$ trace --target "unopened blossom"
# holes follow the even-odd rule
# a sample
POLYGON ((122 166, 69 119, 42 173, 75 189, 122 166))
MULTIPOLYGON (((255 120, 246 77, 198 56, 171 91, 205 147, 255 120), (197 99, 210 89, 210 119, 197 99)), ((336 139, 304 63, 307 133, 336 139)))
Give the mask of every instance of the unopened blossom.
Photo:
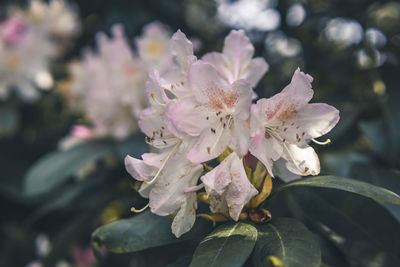
POLYGON ((139 192, 144 197, 149 199, 149 206, 152 212, 161 216, 174 215, 174 219, 172 223, 172 232, 178 237, 190 230, 195 222, 197 203, 196 192, 185 192, 187 188, 195 186, 203 170, 202 164, 194 164, 185 158, 184 154, 180 153, 175 153, 174 148, 170 148, 161 153, 146 153, 142 155, 142 160, 136 159, 129 156, 125 157, 125 165, 128 171, 136 180, 143 181, 151 181, 158 175, 157 180, 151 184, 143 184, 139 192), (169 165, 163 168, 164 163, 169 165), (161 173, 158 172, 163 169, 161 173))
POLYGON ((117 25, 112 28, 112 38, 108 38, 103 32, 97 35, 98 53, 87 50, 85 54, 82 62, 74 62, 71 66, 71 81, 65 93, 70 101, 71 107, 83 113, 86 117, 92 130, 93 137, 106 136, 110 136, 118 138, 124 138, 138 129, 136 115, 146 106, 145 83, 146 74, 142 63, 132 51, 124 35, 121 25, 117 25))
POLYGON ((210 197, 210 208, 213 213, 229 214, 233 220, 237 221, 243 208, 258 192, 248 179, 243 164, 243 160, 239 158, 237 154, 234 152, 227 157, 215 168, 200 178, 205 186, 206 191, 210 197))
POLYGON ((297 69, 293 75, 291 83, 287 86, 279 93, 268 99, 260 99, 252 106, 251 113, 251 133, 250 152, 260 160, 267 168, 272 176, 272 171, 273 163, 280 158, 286 159, 286 167, 295 174, 304 176, 307 175, 317 175, 320 171, 320 163, 318 157, 313 148, 307 144, 311 140, 317 143, 322 143, 314 139, 329 132, 337 123, 339 119, 339 111, 335 108, 329 105, 322 103, 308 103, 311 99, 313 95, 311 83, 313 78, 297 69))
POLYGON ((264 58, 258 57, 253 59, 254 51, 254 47, 246 35, 243 30, 233 30, 225 39, 222 53, 214 52, 208 53, 201 58, 207 62, 211 63, 226 80, 231 83, 240 79, 246 79, 252 87, 255 87, 259 81, 268 70, 269 67, 264 58))

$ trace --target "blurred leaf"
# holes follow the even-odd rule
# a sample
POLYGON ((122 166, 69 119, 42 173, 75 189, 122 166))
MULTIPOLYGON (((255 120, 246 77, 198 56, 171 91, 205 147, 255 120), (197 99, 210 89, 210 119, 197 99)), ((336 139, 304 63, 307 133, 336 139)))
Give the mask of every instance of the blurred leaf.
POLYGON ((327 152, 322 155, 321 160, 323 162, 323 166, 325 166, 328 173, 336 175, 343 177, 351 177, 350 172, 352 165, 357 162, 368 162, 369 158, 365 155, 360 153, 354 152, 352 148, 350 149, 335 151, 331 151, 327 152))
POLYGON ((79 169, 86 166, 96 160, 114 151, 113 143, 107 140, 94 140, 76 146, 64 151, 58 151, 47 154, 38 160, 27 172, 24 178, 24 191, 26 195, 31 196, 42 194, 52 190, 53 188, 67 180, 71 175, 76 174, 79 169))
POLYGON ((324 235, 342 251, 350 261, 352 266, 400 266, 400 258, 398 252, 400 249, 400 225, 390 213, 380 204, 370 199, 361 197, 357 195, 335 190, 323 189, 297 188, 293 190, 294 198, 290 201, 289 205, 292 209, 296 217, 300 218, 309 224, 315 230, 317 230, 324 235))
POLYGON ((336 189, 345 191, 357 194, 366 197, 371 198, 379 202, 386 202, 395 204, 400 205, 400 196, 393 192, 383 188, 363 182, 356 180, 348 178, 343 178, 336 176, 316 176, 295 181, 284 185, 278 188, 273 194, 277 193, 292 187, 304 186, 309 187, 315 187, 336 189))
MULTIPOLYGON (((400 173, 393 170, 387 168, 383 168, 372 164, 363 164, 359 163, 353 165, 351 169, 351 176, 357 179, 379 186, 386 188, 400 195, 400 173)), ((400 222, 400 206, 387 203, 385 205, 400 222)))
POLYGON ((275 266, 273 262, 280 262, 281 266, 290 267, 299 267, 306 266, 311 267, 315 266, 318 267, 321 263, 321 252, 318 242, 311 232, 298 220, 290 218, 277 218, 266 224, 258 225, 258 237, 252 257, 253 264, 257 267, 266 266, 266 263, 275 266))
POLYGON ((183 256, 178 259, 174 262, 166 266, 169 267, 185 267, 189 266, 190 262, 191 262, 192 256, 190 255, 185 255, 187 256, 183 256))
POLYGON ((0 108, 0 136, 8 136, 13 134, 18 130, 19 124, 19 117, 16 110, 9 105, 1 105, 0 108))
POLYGON ((142 156, 140 155, 149 151, 149 147, 144 140, 145 140, 145 138, 143 134, 135 134, 127 139, 117 142, 116 145, 120 159, 123 161, 127 155, 129 155, 133 157, 137 157, 142 156))
POLYGON ((236 223, 230 223, 222 225, 217 228, 202 241, 200 243, 194 253, 190 267, 204 266, 213 267, 222 267, 227 266, 231 267, 238 266, 242 266, 250 255, 253 249, 257 239, 257 230, 254 226, 241 222, 236 223))
POLYGON ((379 119, 374 121, 362 122, 359 126, 362 132, 368 140, 373 149, 380 155, 385 158, 389 157, 393 157, 395 154, 394 148, 392 145, 389 127, 387 121, 383 119, 379 119))
POLYGON ((134 252, 169 244, 180 242, 203 235, 204 235, 210 231, 210 224, 202 220, 198 220, 190 231, 178 239, 171 233, 171 226, 172 220, 165 217, 155 215, 148 211, 142 213, 127 219, 122 219, 102 226, 95 230, 92 235, 93 244, 95 248, 103 245, 112 252, 119 253, 123 253, 134 252))

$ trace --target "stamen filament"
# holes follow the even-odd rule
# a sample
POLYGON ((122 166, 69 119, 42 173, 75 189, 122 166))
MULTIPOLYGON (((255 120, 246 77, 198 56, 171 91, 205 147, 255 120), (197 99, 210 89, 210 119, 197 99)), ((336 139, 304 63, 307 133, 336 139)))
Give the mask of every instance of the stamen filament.
POLYGON ((325 140, 327 141, 322 142, 317 140, 313 138, 311 140, 315 143, 319 145, 326 145, 332 142, 331 141, 330 139, 325 140))
POLYGON ((147 204, 142 208, 140 209, 136 209, 135 207, 131 207, 131 212, 138 213, 140 213, 144 211, 149 207, 149 203, 147 204))
POLYGON ((173 154, 182 142, 183 141, 179 141, 173 148, 169 153, 162 164, 158 171, 152 180, 149 181, 145 180, 144 181, 145 184, 152 184, 158 178, 166 164, 166 163, 168 160, 173 154))
POLYGON ((154 101, 158 104, 162 106, 166 106, 166 104, 164 103, 162 103, 156 98, 154 93, 152 93, 151 96, 154 101))

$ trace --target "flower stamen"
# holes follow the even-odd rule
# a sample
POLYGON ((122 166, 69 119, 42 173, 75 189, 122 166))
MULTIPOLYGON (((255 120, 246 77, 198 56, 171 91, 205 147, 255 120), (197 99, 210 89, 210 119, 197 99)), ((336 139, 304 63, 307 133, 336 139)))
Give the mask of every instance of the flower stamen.
POLYGON ((332 142, 331 141, 330 139, 325 140, 327 141, 322 142, 317 140, 313 138, 311 140, 315 143, 319 145, 326 145, 332 142))
POLYGON ((147 204, 142 208, 140 209, 136 209, 135 207, 131 207, 131 212, 138 213, 140 213, 144 211, 149 207, 149 203, 147 204))

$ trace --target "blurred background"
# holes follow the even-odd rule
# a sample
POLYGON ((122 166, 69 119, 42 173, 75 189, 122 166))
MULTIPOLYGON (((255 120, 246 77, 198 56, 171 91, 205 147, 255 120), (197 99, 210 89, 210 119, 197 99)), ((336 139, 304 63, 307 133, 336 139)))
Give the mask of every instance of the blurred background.
MULTIPOLYGON (((340 109, 341 120, 328 137, 333 141, 329 146, 317 147, 321 159, 322 173, 355 178, 379 185, 400 193, 400 122, 400 3, 396 1, 350 0, 305 0, 301 1, 281 0, 151 0, 99 1, 68 1, 79 14, 80 33, 66 44, 65 53, 50 64, 50 86, 40 91, 40 98, 34 102, 21 101, 14 95, 0 101, 0 236, 0 266, 78 266, 164 266, 159 262, 173 262, 172 250, 180 251, 182 247, 168 247, 168 251, 150 250, 137 257, 132 254, 119 255, 110 253, 104 254, 105 262, 95 262, 90 246, 90 235, 97 226, 131 215, 129 210, 133 203, 139 207, 145 203, 132 188, 136 185, 125 171, 122 161, 126 153, 137 154, 146 150, 142 136, 117 142, 116 157, 106 157, 96 162, 96 167, 83 178, 66 179, 49 190, 34 196, 27 194, 24 185, 27 171, 42 157, 58 150, 60 140, 68 134, 72 126, 83 121, 81 114, 71 111, 61 93, 63 83, 69 78, 68 63, 81 57, 85 48, 95 49, 95 36, 100 30, 109 34, 112 26, 117 23, 122 24, 132 47, 134 38, 141 34, 142 27, 150 22, 158 21, 166 25, 172 33, 180 29, 194 42, 198 57, 207 52, 222 49, 224 39, 231 29, 244 29, 256 48, 256 56, 264 56, 271 68, 256 88, 259 97, 270 97, 289 83, 294 71, 298 66, 313 77, 314 102, 325 102, 340 109)), ((350 266, 343 251, 337 250, 335 256, 324 260, 331 266, 350 266)), ((27 1, 3 1, 0 5, 0 16, 12 5, 27 6, 27 1)), ((400 220, 399 208, 388 206, 391 215, 400 220)), ((68 170, 55 170, 55 174, 68 170)))

